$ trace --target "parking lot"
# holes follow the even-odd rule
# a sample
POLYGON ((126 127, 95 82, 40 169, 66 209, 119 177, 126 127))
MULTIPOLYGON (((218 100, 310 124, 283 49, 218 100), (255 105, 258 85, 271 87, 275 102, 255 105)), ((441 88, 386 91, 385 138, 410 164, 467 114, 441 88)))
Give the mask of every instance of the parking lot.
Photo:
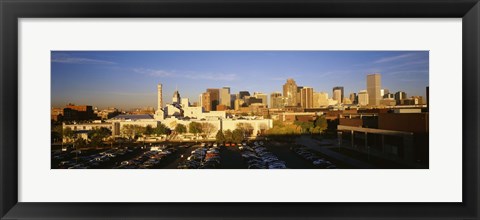
POLYGON ((322 169, 347 168, 344 164, 301 145, 270 141, 271 142, 254 141, 238 144, 228 144, 222 145, 210 142, 200 143, 166 143, 149 145, 137 144, 133 143, 127 146, 118 146, 101 149, 78 149, 56 150, 52 151, 52 169, 322 169))

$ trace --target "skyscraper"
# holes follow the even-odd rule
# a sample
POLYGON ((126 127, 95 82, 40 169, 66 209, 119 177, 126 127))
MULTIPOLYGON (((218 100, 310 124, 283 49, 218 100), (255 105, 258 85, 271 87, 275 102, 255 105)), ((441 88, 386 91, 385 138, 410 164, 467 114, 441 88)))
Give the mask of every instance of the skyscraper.
POLYGON ((381 76, 378 72, 373 74, 368 74, 367 77, 367 89, 369 100, 369 105, 374 106, 379 106, 380 104, 380 100, 382 99, 381 92, 381 76))
POLYGON ((237 99, 238 95, 239 94, 231 94, 230 97, 231 104, 230 105, 231 108, 234 108, 235 104, 235 100, 237 99))
POLYGON ((400 105, 401 104, 401 100, 405 99, 407 98, 407 94, 406 93, 402 91, 399 91, 395 93, 395 97, 394 95, 397 105, 400 105))
POLYGON ((333 100, 339 101, 338 102, 338 103, 342 103, 342 102, 344 98, 344 88, 340 86, 338 86, 333 88, 333 100))
POLYGON ((301 106, 306 109, 311 108, 313 108, 313 88, 309 87, 303 87, 301 91, 301 106))
POLYGON ((297 85, 295 81, 293 79, 289 78, 283 86, 283 96, 286 100, 285 106, 296 106, 297 104, 297 85))
POLYGON ((270 108, 282 108, 284 107, 283 98, 282 94, 279 92, 272 92, 270 96, 270 108))
POLYGON ((204 111, 208 111, 207 112, 212 110, 211 92, 210 94, 210 92, 206 92, 201 94, 201 105, 204 111))
POLYGON ((296 102, 295 106, 301 106, 301 90, 305 87, 301 86, 297 86, 297 89, 296 102))
POLYGON ((211 109, 211 111, 216 111, 216 107, 219 103, 220 105, 220 89, 214 88, 208 88, 207 91, 208 92, 210 93, 211 109))
POLYGON ((231 108, 231 100, 230 91, 230 87, 224 87, 220 89, 220 104, 227 106, 229 108, 231 108))

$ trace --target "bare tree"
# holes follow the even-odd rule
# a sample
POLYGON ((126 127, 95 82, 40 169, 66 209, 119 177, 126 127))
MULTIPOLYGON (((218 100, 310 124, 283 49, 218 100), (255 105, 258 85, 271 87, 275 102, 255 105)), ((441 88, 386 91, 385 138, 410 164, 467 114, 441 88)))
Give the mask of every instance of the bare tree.
POLYGON ((203 122, 201 128, 202 126, 202 132, 205 137, 206 138, 210 137, 217 129, 216 126, 210 123, 206 122, 203 122))

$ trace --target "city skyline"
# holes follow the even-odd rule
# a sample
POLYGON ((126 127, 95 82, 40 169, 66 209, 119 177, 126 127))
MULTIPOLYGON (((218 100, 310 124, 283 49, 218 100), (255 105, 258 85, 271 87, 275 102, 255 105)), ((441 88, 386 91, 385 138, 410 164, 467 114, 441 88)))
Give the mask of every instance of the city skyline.
POLYGON ((112 107, 127 109, 150 106, 156 107, 156 84, 163 83, 163 99, 170 100, 177 87, 182 97, 189 98, 191 102, 198 102, 198 96, 209 88, 217 88, 230 87, 230 93, 235 94, 240 91, 261 92, 269 95, 274 92, 282 92, 282 87, 289 78, 293 78, 299 86, 311 87, 316 92, 327 92, 332 97, 332 88, 338 86, 344 87, 344 96, 367 89, 367 74, 378 73, 382 74, 382 88, 390 89, 391 94, 402 90, 409 96, 419 96, 426 97, 425 89, 428 85, 429 62, 428 51, 258 51, 133 51, 81 52, 55 51, 51 53, 52 81, 52 107, 60 107, 70 103, 82 105, 87 104, 101 108, 112 107))

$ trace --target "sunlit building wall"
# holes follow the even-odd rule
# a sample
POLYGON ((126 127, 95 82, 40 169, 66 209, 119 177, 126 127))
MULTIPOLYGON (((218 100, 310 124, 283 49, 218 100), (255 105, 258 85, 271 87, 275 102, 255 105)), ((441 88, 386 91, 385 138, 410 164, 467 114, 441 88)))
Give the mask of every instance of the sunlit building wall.
POLYGON ((383 96, 381 94, 381 76, 378 72, 374 74, 368 74, 367 77, 367 89, 369 100, 368 104, 372 106, 376 106, 380 105, 380 100, 381 100, 383 96))

